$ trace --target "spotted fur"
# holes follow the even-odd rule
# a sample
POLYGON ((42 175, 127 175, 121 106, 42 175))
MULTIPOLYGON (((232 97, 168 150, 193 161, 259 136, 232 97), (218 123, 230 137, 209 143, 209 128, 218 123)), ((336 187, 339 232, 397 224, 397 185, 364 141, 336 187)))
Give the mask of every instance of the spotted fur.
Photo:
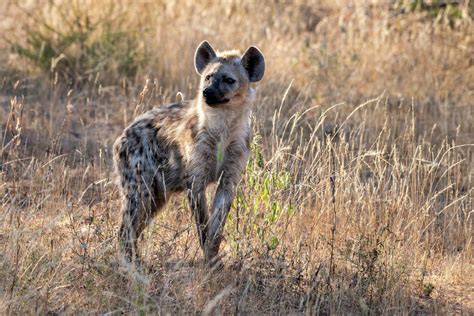
POLYGON ((223 227, 233 199, 235 188, 248 159, 251 134, 250 123, 251 106, 254 100, 254 92, 249 83, 262 79, 264 69, 264 58, 258 49, 251 47, 241 57, 236 51, 217 53, 205 40, 196 51, 195 60, 196 70, 201 76, 200 87, 195 99, 159 107, 140 116, 123 131, 114 144, 114 160, 122 198, 122 221, 119 233, 121 247, 127 259, 133 262, 137 257, 137 239, 150 221, 163 206, 172 194, 185 191, 196 222, 199 242, 207 262, 211 263, 217 256, 221 240, 223 227), (205 193, 207 185, 218 182, 214 199, 209 214, 205 193))

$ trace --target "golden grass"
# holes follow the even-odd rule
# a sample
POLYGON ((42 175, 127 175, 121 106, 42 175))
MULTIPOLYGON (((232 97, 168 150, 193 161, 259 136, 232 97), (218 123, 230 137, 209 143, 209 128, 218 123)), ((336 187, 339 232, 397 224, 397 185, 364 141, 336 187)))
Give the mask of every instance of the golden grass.
MULTIPOLYGON (((449 25, 441 12, 435 20, 422 13, 404 13, 383 2, 335 1, 258 2, 237 0, 224 2, 184 1, 90 1, 71 3, 64 1, 20 3, 8 1, 1 5, 0 94, 0 306, 2 314, 89 313, 228 313, 389 314, 474 312, 473 217, 473 165, 474 43, 472 23, 468 15, 449 25), (204 268, 191 217, 184 198, 178 195, 157 217, 140 242, 147 269, 139 272, 119 261, 116 238, 120 217, 118 196, 111 172, 111 144, 125 125, 138 113, 178 98, 178 91, 191 98, 198 83, 192 64, 193 49, 204 38, 220 49, 259 46, 267 58, 267 71, 258 91, 253 120, 255 136, 250 160, 227 224, 223 246, 225 269, 211 272, 204 268), (78 23, 77 17, 95 22, 120 20, 116 27, 138 37, 137 47, 144 58, 133 77, 125 77, 113 71, 98 75, 85 69, 90 78, 80 83, 69 83, 54 72, 44 74, 9 49, 15 43, 25 44, 27 30, 49 26, 55 32, 67 32, 67 22, 78 23)), ((69 47, 68 56, 84 54, 80 47, 69 47)), ((91 40, 99 39, 102 29, 91 32, 91 40)))

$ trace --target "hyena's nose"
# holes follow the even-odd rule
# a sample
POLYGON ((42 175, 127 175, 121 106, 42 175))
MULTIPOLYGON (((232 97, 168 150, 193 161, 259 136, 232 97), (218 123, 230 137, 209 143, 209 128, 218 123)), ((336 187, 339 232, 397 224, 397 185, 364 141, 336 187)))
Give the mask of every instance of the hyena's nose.
POLYGON ((207 104, 211 106, 228 102, 230 100, 224 98, 223 94, 216 88, 214 87, 208 87, 203 90, 203 96, 207 104))
POLYGON ((204 97, 208 97, 214 95, 215 93, 214 89, 213 89, 209 87, 205 88, 203 91, 203 95, 204 97))

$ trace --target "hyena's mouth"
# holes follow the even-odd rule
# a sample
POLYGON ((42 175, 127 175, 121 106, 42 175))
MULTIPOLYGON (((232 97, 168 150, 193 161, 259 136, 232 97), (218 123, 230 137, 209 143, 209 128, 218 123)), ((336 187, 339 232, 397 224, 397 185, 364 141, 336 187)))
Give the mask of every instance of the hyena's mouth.
POLYGON ((209 97, 205 97, 205 100, 208 105, 212 107, 223 104, 227 103, 231 100, 230 99, 224 98, 224 99, 209 97))

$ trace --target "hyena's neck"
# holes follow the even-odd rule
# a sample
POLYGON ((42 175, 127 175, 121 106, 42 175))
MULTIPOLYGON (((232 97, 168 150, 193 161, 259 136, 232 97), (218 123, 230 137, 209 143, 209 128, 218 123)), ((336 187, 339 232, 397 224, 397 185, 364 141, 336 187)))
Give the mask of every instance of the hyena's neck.
POLYGON ((202 97, 196 97, 196 105, 198 120, 198 124, 200 128, 204 128, 211 132, 225 137, 235 132, 240 132, 241 129, 248 128, 248 122, 251 113, 251 109, 254 99, 254 90, 250 88, 248 97, 238 102, 230 100, 231 104, 226 104, 224 109, 217 107, 213 108, 206 104, 202 97))

